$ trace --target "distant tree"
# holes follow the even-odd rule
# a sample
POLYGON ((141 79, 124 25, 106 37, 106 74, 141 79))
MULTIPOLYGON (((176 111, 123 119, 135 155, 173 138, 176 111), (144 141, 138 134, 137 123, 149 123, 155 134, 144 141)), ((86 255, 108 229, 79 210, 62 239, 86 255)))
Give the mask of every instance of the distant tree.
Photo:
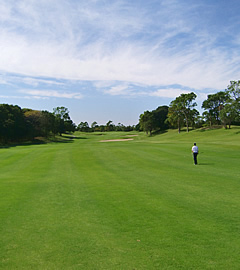
POLYGON ((0 140, 4 143, 11 141, 17 141, 23 139, 26 134, 26 125, 23 112, 20 107, 16 105, 0 104, 0 140))
POLYGON ((25 110, 24 114, 27 125, 28 131, 28 135, 29 139, 33 139, 34 137, 43 136, 43 134, 41 122, 42 112, 38 110, 25 109, 24 112, 25 110))
POLYGON ((113 124, 113 120, 112 122, 111 120, 107 122, 106 127, 106 131, 114 131, 115 129, 115 125, 113 124))
POLYGON ((64 128, 65 132, 69 132, 70 133, 75 132, 77 127, 76 126, 71 119, 64 121, 64 128))
POLYGON ((116 127, 116 131, 124 131, 125 130, 125 126, 123 124, 119 123, 118 123, 116 127))
POLYGON ((96 131, 95 130, 98 126, 97 122, 95 120, 91 125, 91 126, 92 131, 96 131))
POLYGON ((137 131, 141 131, 141 126, 139 122, 135 127, 136 132, 137 131))
POLYGON ((186 94, 181 94, 180 97, 176 98, 177 102, 179 102, 180 108, 181 106, 182 114, 184 115, 184 119, 186 124, 187 130, 188 133, 189 131, 189 123, 192 118, 193 120, 193 115, 197 112, 196 109, 193 112, 193 108, 198 105, 197 104, 197 103, 193 101, 196 99, 197 95, 193 92, 186 94))
POLYGON ((164 130, 168 128, 168 124, 166 122, 167 117, 168 113, 168 106, 159 106, 157 109, 152 111, 153 114, 154 130, 164 130))
POLYGON ((100 132, 102 132, 106 131, 106 129, 105 125, 100 125, 98 128, 100 132))
POLYGON ((48 137, 51 133, 54 134, 55 118, 54 114, 49 112, 45 110, 41 112, 40 125, 41 130, 42 134, 44 137, 48 137))
POLYGON ((182 94, 170 103, 168 114, 168 119, 169 123, 173 125, 177 124, 178 128, 178 131, 180 134, 181 126, 184 122, 185 123, 187 128, 187 133, 189 130, 189 125, 193 119, 193 116, 196 112, 197 111, 192 109, 197 105, 194 101, 196 99, 197 95, 193 92, 186 94, 182 94))
POLYGON ((60 137, 64 132, 65 134, 65 125, 64 120, 59 117, 55 115, 54 130, 54 134, 57 135, 55 134, 60 134, 60 137))
POLYGON ((240 80, 236 81, 230 81, 230 84, 226 90, 227 93, 229 98, 228 100, 228 104, 230 104, 232 108, 231 107, 232 115, 232 121, 240 121, 240 80))
POLYGON ((222 110, 220 112, 220 117, 223 124, 226 129, 228 124, 229 128, 230 129, 232 122, 237 119, 239 115, 238 113, 238 109, 235 102, 234 104, 233 104, 226 104, 222 110))
POLYGON ((240 80, 236 81, 230 81, 230 85, 226 88, 228 89, 226 90, 229 95, 229 96, 231 99, 239 102, 240 100, 240 80))
POLYGON ((193 110, 190 110, 189 117, 189 123, 193 128, 197 127, 201 127, 203 122, 202 123, 202 119, 199 115, 199 111, 195 109, 191 109, 193 110))
POLYGON ((63 107, 57 107, 53 109, 53 112, 56 117, 60 117, 58 118, 65 120, 63 121, 70 120, 69 111, 67 108, 62 106, 63 107))
POLYGON ((69 110, 66 108, 62 106, 63 107, 57 107, 53 109, 53 112, 56 118, 55 125, 55 132, 59 133, 60 135, 63 133, 68 132, 72 132, 74 131, 76 127, 72 120, 71 119, 69 115, 69 110))
POLYGON ((174 99, 170 104, 168 112, 168 117, 166 121, 166 122, 170 124, 171 127, 177 127, 178 129, 178 133, 180 133, 181 129, 181 128, 184 124, 184 117, 182 113, 181 108, 178 103, 174 102, 176 101, 174 99))
POLYGON ((43 137, 47 137, 51 135, 49 134, 56 134, 55 131, 56 119, 53 113, 51 113, 45 110, 45 111, 26 109, 24 109, 24 114, 27 126, 29 139, 33 139, 33 138, 38 136, 43 137))
POLYGON ((134 126, 130 126, 132 125, 124 126, 123 124, 123 131, 127 132, 132 131, 134 130, 134 126))
POLYGON ((226 102, 229 98, 229 94, 225 91, 220 91, 215 94, 209 95, 207 96, 207 100, 204 100, 202 104, 202 108, 206 109, 203 115, 211 127, 214 123, 215 124, 221 125, 220 112, 223 109, 226 102))
POLYGON ((144 113, 140 115, 140 119, 139 121, 141 128, 148 134, 149 132, 151 137, 152 133, 152 132, 154 128, 154 116, 153 112, 147 111, 144 112, 144 113))
POLYGON ((82 132, 89 132, 90 130, 90 128, 88 122, 82 122, 78 125, 77 130, 78 130, 82 132))

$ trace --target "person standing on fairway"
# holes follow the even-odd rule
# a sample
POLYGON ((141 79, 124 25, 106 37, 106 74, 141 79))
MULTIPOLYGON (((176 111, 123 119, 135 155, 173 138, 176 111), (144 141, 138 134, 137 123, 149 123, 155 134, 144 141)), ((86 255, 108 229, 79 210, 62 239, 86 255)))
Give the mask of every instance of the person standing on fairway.
POLYGON ((193 157, 194 161, 194 164, 197 165, 197 160, 198 150, 199 152, 197 145, 196 147, 196 143, 195 142, 192 148, 193 157))

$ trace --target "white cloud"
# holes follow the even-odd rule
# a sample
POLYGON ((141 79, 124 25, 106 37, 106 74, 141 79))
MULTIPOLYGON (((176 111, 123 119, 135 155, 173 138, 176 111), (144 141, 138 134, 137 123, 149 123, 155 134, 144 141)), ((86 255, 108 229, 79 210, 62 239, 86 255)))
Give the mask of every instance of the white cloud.
POLYGON ((118 84, 120 85, 113 86, 109 89, 104 91, 104 93, 109 94, 114 96, 118 95, 122 95, 127 96, 135 95, 136 93, 133 92, 132 89, 130 89, 129 85, 125 84, 118 84))
POLYGON ((10 35, 2 33, 0 36, 0 50, 3 52, 0 56, 0 70, 33 76, 46 76, 44 77, 84 80, 126 81, 151 85, 160 85, 179 84, 198 89, 205 88, 212 88, 221 89, 225 87, 231 77, 234 77, 239 69, 239 56, 229 60, 228 55, 216 50, 211 50, 205 55, 201 48, 194 44, 191 51, 184 51, 171 55, 167 48, 161 47, 157 53, 149 51, 148 45, 143 46, 126 43, 110 52, 105 51, 104 44, 99 43, 95 43, 90 46, 82 48, 78 56, 74 56, 71 50, 71 46, 67 44, 45 43, 31 44, 22 37, 17 35, 10 35))
MULTIPOLYGON (((38 78, 25 77, 20 79, 20 80, 26 84, 33 86, 39 86, 40 84, 53 85, 61 86, 65 84, 52 80, 46 80, 38 78)), ((18 79, 19 81, 19 78, 18 79)))
MULTIPOLYGON (((61 0, 57 1, 53 0, 49 1, 22 1, 18 3, 11 1, 0 1, 2 14, 1 21, 5 23, 0 25, 0 70, 35 77, 42 76, 52 78, 61 78, 70 80, 109 81, 130 82, 135 84, 156 85, 170 85, 177 84, 196 89, 212 88, 217 90, 226 87, 230 79, 238 76, 240 69, 240 59, 238 50, 229 51, 221 47, 213 47, 219 32, 215 35, 211 32, 207 32, 207 28, 201 20, 202 30, 196 29, 198 21, 194 19, 196 5, 189 7, 179 1, 161 1, 161 7, 154 14, 150 4, 146 3, 141 7, 134 2, 132 4, 128 1, 116 1, 109 3, 101 1, 81 1, 77 2, 61 0)), ((115 86, 107 92, 112 95, 131 93, 121 82, 119 86, 115 86)), ((39 86, 40 80, 26 78, 25 82, 34 86, 39 86)), ((235 40, 239 40, 236 34, 235 40)))
POLYGON ((180 89, 170 88, 166 89, 160 89, 156 91, 152 92, 149 93, 149 96, 163 97, 166 98, 174 98, 181 95, 182 94, 186 94, 191 92, 193 91, 188 91, 180 89))
POLYGON ((10 96, 4 95, 0 95, 0 98, 7 99, 16 99, 21 98, 23 97, 17 96, 10 96))
POLYGON ((78 93, 73 93, 61 92, 54 90, 37 90, 23 89, 18 91, 21 93, 23 93, 35 98, 48 98, 52 97, 59 98, 76 99, 80 99, 83 98, 82 94, 78 93))

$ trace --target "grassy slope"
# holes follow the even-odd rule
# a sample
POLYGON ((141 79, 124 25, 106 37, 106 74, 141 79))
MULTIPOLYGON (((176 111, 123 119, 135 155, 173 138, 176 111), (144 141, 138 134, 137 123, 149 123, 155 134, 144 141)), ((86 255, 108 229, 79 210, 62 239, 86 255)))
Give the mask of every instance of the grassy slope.
POLYGON ((101 139, 124 137, 125 134, 111 133, 103 136, 76 134, 79 138, 67 143, 53 143, 46 145, 20 146, 7 149, 0 149, 0 269, 7 269, 223 269, 239 269, 239 233, 240 223, 239 174, 240 142, 239 138, 240 128, 230 130, 196 131, 178 134, 174 131, 149 138, 143 135, 135 137, 133 141, 100 143, 101 139), (195 140, 200 148, 199 166, 193 166, 191 147, 195 140))

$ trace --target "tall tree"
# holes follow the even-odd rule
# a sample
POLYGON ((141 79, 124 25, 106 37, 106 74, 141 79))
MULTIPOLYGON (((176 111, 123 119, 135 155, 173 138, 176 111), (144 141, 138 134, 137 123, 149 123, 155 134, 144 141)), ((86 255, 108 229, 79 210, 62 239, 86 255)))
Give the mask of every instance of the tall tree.
POLYGON ((236 81, 230 81, 230 85, 228 87, 226 91, 228 94, 229 98, 228 103, 232 106, 232 110, 234 110, 235 118, 232 120, 236 120, 239 121, 240 119, 240 80, 236 81))
POLYGON ((176 127, 178 128, 178 132, 179 134, 184 123, 184 118, 180 107, 174 99, 170 104, 168 112, 168 117, 166 122, 168 122, 172 127, 176 127))
POLYGON ((11 141, 19 141, 17 140, 23 139, 26 134, 26 123, 25 121, 23 112, 20 107, 16 105, 0 104, 0 140, 5 143, 11 141))
POLYGON ((199 116, 199 111, 194 108, 194 110, 193 108, 190 112, 189 118, 189 122, 192 127, 194 127, 198 126, 198 127, 202 126, 202 117, 199 116))
POLYGON ((202 109, 203 107, 206 111, 205 110, 204 115, 208 121, 210 126, 214 124, 221 124, 220 113, 221 110, 223 109, 226 102, 229 98, 229 94, 225 91, 220 91, 215 94, 209 95, 207 96, 207 100, 204 100, 202 104, 202 109))
POLYGON ((60 135, 65 132, 73 132, 75 129, 76 128, 75 125, 71 119, 69 115, 69 111, 67 108, 62 106, 63 107, 57 107, 53 109, 53 112, 56 118, 55 125, 55 131, 56 129, 59 134, 60 132, 60 135))
POLYGON ((52 132, 54 135, 54 132, 55 118, 54 114, 49 112, 45 110, 46 111, 42 111, 41 114, 40 124, 42 133, 44 137, 48 137, 52 132))
POLYGON ((189 123, 191 122, 193 113, 193 108, 198 105, 197 104, 197 103, 193 101, 196 99, 197 95, 193 92, 186 94, 182 94, 170 103, 169 111, 168 114, 169 122, 172 123, 177 123, 178 127, 178 132, 180 133, 181 125, 184 121, 185 122, 187 129, 187 133, 189 130, 189 123))
POLYGON ((226 104, 222 110, 220 112, 220 117, 223 124, 226 129, 228 124, 229 130, 231 126, 231 124, 235 119, 236 121, 239 115, 238 110, 237 106, 236 108, 236 103, 230 104, 226 104))
POLYGON ((144 112, 144 113, 140 115, 140 119, 139 121, 141 128, 148 134, 149 132, 151 137, 152 133, 152 132, 154 128, 154 117, 153 112, 147 111, 144 112))
POLYGON ((166 122, 167 117, 168 113, 168 106, 159 106, 158 108, 152 111, 153 112, 154 124, 154 129, 157 130, 164 130, 168 128, 168 126, 166 122))
POLYGON ((228 92, 230 98, 233 100, 240 102, 240 80, 236 81, 230 81, 230 86, 229 84, 226 91, 228 92))
POLYGON ((62 107, 57 107, 53 109, 53 112, 56 117, 60 117, 58 118, 65 120, 63 121, 70 120, 69 111, 66 107, 60 106, 62 107))
POLYGON ((26 121, 28 129, 28 135, 30 139, 34 139, 32 138, 39 136, 43 136, 41 119, 42 115, 42 112, 38 110, 24 109, 24 114, 26 121))

